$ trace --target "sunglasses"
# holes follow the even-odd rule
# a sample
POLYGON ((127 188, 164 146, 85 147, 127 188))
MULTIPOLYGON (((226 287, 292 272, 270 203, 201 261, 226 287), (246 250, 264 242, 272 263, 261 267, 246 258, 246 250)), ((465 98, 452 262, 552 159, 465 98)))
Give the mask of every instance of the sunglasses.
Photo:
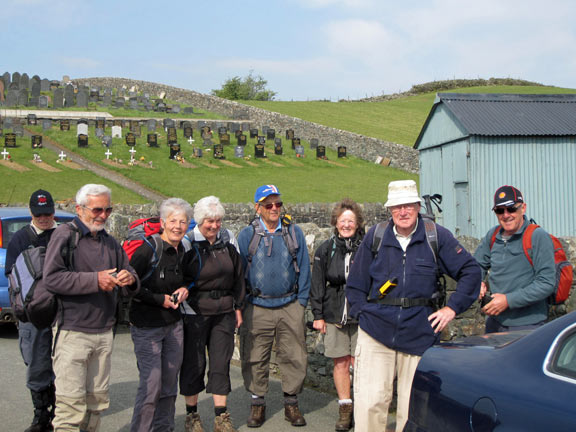
POLYGON ((102 207, 92 208, 85 206, 81 206, 84 208, 91 211, 94 217, 95 216, 99 215, 103 212, 104 212, 109 215, 112 212, 113 208, 114 207, 100 208, 102 207))
POLYGON ((503 215, 505 212, 506 211, 510 214, 516 213, 519 209, 520 209, 521 205, 517 206, 509 207, 502 207, 494 208, 493 210, 495 214, 499 215, 503 215))
POLYGON ((278 209, 282 207, 283 206, 283 202, 275 202, 277 203, 272 203, 261 205, 263 207, 267 210, 271 210, 274 207, 278 208, 278 209))

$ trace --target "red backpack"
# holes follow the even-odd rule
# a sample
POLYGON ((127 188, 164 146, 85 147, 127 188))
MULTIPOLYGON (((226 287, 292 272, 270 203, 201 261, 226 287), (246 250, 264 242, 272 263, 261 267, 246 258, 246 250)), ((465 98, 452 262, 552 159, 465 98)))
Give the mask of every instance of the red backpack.
POLYGON ((162 253, 162 240, 160 236, 162 230, 160 222, 160 218, 156 217, 137 219, 130 224, 128 234, 122 245, 122 246, 130 260, 134 253, 142 244, 146 243, 153 249, 153 253, 148 272, 140 279, 143 281, 150 277, 156 268, 160 260, 162 253))
MULTIPOLYGON (((558 238, 549 234, 554 246, 554 256, 556 273, 555 290, 548 299, 549 304, 554 305, 559 305, 564 303, 569 297, 573 278, 573 269, 558 238)), ((532 236, 535 229, 540 227, 534 223, 530 223, 525 230, 522 237, 523 250, 528 261, 533 267, 533 262, 531 257, 532 249, 532 236)), ((500 229, 499 225, 494 231, 491 238, 490 249, 492 249, 496 236, 500 229)))

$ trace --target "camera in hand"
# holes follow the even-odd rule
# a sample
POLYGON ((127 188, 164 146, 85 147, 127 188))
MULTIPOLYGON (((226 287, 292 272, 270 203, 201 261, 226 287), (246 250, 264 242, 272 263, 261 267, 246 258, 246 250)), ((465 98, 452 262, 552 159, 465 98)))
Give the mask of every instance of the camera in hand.
POLYGON ((178 294, 174 293, 176 294, 172 294, 171 300, 175 305, 178 301, 178 294))
POLYGON ((493 297, 490 294, 486 293, 481 299, 481 306, 482 308, 492 301, 493 297))

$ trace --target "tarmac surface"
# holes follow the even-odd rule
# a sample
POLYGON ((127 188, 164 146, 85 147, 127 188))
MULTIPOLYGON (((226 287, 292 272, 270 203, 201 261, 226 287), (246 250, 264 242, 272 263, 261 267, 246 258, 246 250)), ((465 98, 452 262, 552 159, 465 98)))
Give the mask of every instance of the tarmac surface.
MULTIPOLYGON (((249 413, 250 398, 243 385, 239 367, 231 366, 232 391, 228 398, 228 407, 234 425, 240 432, 253 431, 272 431, 276 432, 293 431, 307 431, 322 432, 334 431, 338 408, 335 396, 306 388, 299 397, 300 408, 306 419, 307 426, 294 429, 284 418, 281 386, 279 380, 271 379, 267 402, 266 421, 262 427, 257 429, 247 427, 246 423, 249 413)), ((32 418, 33 410, 30 394, 25 385, 25 376, 26 370, 19 351, 17 331, 15 325, 0 325, 0 360, 1 364, 0 387, 2 394, 0 405, 1 431, 22 431, 29 426, 32 418)), ((110 408, 103 413, 101 432, 117 431, 128 432, 138 383, 138 373, 131 339, 128 330, 124 328, 116 335, 113 354, 110 392, 111 402, 110 408)), ((210 394, 200 393, 198 409, 206 432, 212 431, 214 413, 210 394)), ((184 432, 185 406, 183 397, 179 396, 176 403, 176 432, 184 432)), ((393 431, 394 417, 389 415, 389 427, 385 430, 393 431)))

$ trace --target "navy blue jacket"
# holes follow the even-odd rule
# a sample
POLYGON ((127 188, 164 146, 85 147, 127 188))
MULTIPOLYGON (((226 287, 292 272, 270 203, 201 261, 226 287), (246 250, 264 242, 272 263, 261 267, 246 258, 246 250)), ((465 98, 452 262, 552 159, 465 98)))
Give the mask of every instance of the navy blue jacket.
MULTIPOLYGON (((387 296, 399 298, 431 298, 437 289, 437 271, 433 252, 427 240, 424 224, 419 215, 419 222, 405 253, 394 235, 392 220, 385 230, 380 249, 374 260, 371 251, 375 227, 371 228, 360 246, 349 274, 346 291, 350 307, 350 315, 358 318, 361 329, 389 348, 409 354, 422 355, 424 351, 438 341, 439 335, 435 334, 427 318, 434 310, 428 306, 417 306, 405 308, 368 302, 368 297, 377 298, 379 288, 389 279, 397 278, 399 284, 389 291, 387 296)), ((481 279, 481 269, 472 256, 464 249, 447 229, 436 224, 438 236, 438 262, 441 271, 457 281, 456 290, 447 301, 447 305, 458 314, 468 309, 478 297, 481 279)))

